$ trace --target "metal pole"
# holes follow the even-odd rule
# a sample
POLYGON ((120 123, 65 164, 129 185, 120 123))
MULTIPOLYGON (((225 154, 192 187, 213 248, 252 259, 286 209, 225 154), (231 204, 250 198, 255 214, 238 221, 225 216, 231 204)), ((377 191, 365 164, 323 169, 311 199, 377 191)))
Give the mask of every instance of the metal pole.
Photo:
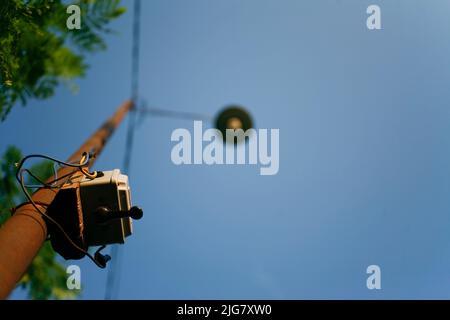
MULTIPOLYGON (((30 204, 27 204, 19 207, 15 213, 0 229, 0 299, 5 299, 9 295, 23 275, 40 249, 47 236, 47 229, 46 224, 41 214, 30 204)), ((127 101, 89 138, 85 142, 66 162, 72 162, 79 161, 83 152, 92 152, 93 156, 88 166, 92 166, 113 133, 133 105, 132 101, 127 101)), ((58 191, 41 188, 33 194, 32 199, 39 204, 50 204, 58 191)), ((58 171, 58 176, 62 176, 73 172, 74 168, 64 167, 58 171)), ((49 181, 55 179, 50 177, 49 181)), ((46 210, 43 206, 42 210, 46 210)))

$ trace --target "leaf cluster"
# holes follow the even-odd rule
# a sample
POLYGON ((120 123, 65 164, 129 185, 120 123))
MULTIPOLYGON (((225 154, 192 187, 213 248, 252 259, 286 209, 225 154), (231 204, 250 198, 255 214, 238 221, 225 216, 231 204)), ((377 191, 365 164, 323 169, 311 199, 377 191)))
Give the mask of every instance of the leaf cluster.
POLYGON ((112 31, 106 26, 114 19, 121 15, 125 10, 120 4, 120 0, 81 0, 70 3, 59 0, 3 0, 0 9, 0 118, 3 121, 14 105, 19 102, 24 106, 30 98, 45 99, 53 95, 58 84, 67 82, 74 78, 84 76, 88 66, 85 61, 85 54, 105 49, 106 45, 102 36, 112 31), (70 16, 67 12, 67 7, 72 4, 77 4, 81 10, 81 29, 68 30, 66 22, 70 16))

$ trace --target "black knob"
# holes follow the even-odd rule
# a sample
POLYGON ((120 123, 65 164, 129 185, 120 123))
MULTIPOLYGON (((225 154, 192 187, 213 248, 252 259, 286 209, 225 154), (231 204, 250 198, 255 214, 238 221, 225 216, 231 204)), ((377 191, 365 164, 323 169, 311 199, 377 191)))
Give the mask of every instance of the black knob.
POLYGON ((102 206, 98 207, 94 214, 95 214, 95 218, 97 223, 102 224, 106 223, 112 220, 130 217, 135 220, 140 220, 143 216, 143 211, 141 208, 134 206, 128 211, 113 211, 108 208, 109 207, 102 206))
POLYGON ((130 217, 135 220, 138 220, 142 218, 143 216, 143 211, 140 207, 134 206, 130 209, 129 213, 129 217, 130 217))

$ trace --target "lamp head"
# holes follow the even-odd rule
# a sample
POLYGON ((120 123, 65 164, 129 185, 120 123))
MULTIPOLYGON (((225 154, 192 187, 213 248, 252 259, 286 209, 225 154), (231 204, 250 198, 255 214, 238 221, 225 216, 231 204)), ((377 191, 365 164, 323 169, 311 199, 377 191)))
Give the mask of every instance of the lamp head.
MULTIPOLYGON (((218 130, 221 131, 224 141, 226 138, 226 129, 242 129, 244 132, 253 127, 253 122, 251 117, 248 111, 246 111, 243 107, 235 105, 231 105, 224 108, 217 116, 215 120, 215 125, 218 130)), ((241 139, 235 138, 235 144, 242 143, 246 138, 241 139)))

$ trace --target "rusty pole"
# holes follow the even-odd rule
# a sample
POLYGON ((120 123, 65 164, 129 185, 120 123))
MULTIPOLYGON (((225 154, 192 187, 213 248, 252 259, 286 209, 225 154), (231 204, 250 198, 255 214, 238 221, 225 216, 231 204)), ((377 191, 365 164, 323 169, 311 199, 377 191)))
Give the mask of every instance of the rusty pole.
MULTIPOLYGON (((32 204, 26 204, 19 207, 15 213, 0 229, 0 299, 6 299, 23 275, 43 244, 47 236, 47 229, 46 224, 41 214, 34 208, 32 204)), ((74 162, 79 161, 84 152, 92 152, 93 156, 90 160, 88 167, 92 166, 111 136, 133 105, 132 101, 127 101, 89 138, 85 142, 66 162, 74 162)), ((41 188, 34 193, 32 198, 36 203, 45 204, 50 204, 57 193, 57 189, 41 188)), ((64 167, 58 170, 58 177, 69 174, 74 171, 74 168, 64 167)), ((45 210, 44 206, 40 210, 45 210)), ((49 181, 54 179, 52 176, 49 181)))

